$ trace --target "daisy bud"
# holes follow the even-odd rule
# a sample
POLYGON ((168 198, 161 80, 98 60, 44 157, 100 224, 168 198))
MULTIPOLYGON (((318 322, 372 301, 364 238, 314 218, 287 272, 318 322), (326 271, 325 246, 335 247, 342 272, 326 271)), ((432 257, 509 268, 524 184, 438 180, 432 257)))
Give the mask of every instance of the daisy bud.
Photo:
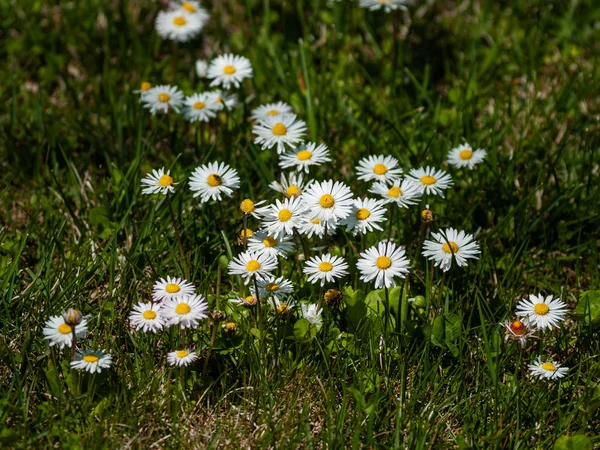
POLYGON ((253 230, 246 228, 248 229, 242 230, 241 230, 239 235, 238 242, 239 245, 243 245, 248 242, 248 241, 254 234, 253 230))
POLYGON ((82 321, 83 317, 80 311, 76 309, 72 308, 69 309, 63 313, 63 318, 66 324, 70 325, 71 326, 75 326, 79 325, 82 321))
POLYGON ((342 292, 336 289, 330 289, 325 292, 324 296, 324 300, 327 305, 334 306, 339 306, 343 297, 343 296, 342 292))
POLYGON ((233 336, 240 330, 235 322, 225 322, 222 327, 223 333, 229 336, 233 336))
POLYGON ((428 208, 429 205, 427 205, 425 209, 421 211, 421 217, 423 222, 426 223, 432 222, 434 220, 433 216, 433 212, 429 209, 428 208))
POLYGON ((218 311, 214 311, 211 313, 211 317, 213 321, 218 323, 224 319, 224 315, 222 312, 218 311))

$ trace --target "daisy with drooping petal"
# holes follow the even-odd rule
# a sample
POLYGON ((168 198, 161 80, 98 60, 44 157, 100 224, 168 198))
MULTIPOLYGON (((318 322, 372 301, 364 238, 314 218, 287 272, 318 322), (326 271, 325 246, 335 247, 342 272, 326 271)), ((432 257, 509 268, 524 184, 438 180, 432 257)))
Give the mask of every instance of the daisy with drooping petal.
POLYGON ((290 114, 294 112, 292 108, 289 104, 280 101, 280 102, 262 105, 254 109, 251 114, 251 118, 254 120, 264 120, 268 117, 277 116, 284 114, 290 114))
POLYGON ((413 182, 405 179, 405 180, 396 179, 388 182, 377 182, 373 184, 369 190, 369 192, 380 195, 385 203, 395 203, 402 208, 408 208, 413 205, 417 204, 422 195, 422 193, 418 186, 413 182))
POLYGON ((250 295, 246 297, 239 297, 231 299, 229 300, 233 303, 239 306, 242 306, 246 308, 251 308, 256 306, 258 302, 258 301, 255 295, 250 295))
POLYGON ((274 257, 283 256, 294 250, 294 245, 289 236, 284 234, 277 236, 274 235, 265 230, 258 230, 248 241, 248 250, 258 253, 267 253, 274 257))
POLYGON ((370 10, 376 10, 383 9, 387 13, 397 9, 406 10, 406 6, 407 0, 360 0, 359 5, 361 7, 370 10))
POLYGON ((158 85, 142 93, 141 100, 144 107, 149 109, 152 115, 156 114, 157 112, 166 113, 171 109, 178 112, 184 100, 184 95, 177 87, 168 85, 158 85))
POLYGON ((516 315, 522 317, 527 317, 532 324, 543 330, 559 326, 559 322, 563 321, 567 312, 567 305, 559 299, 555 299, 552 295, 547 296, 530 294, 528 299, 522 299, 516 306, 517 311, 516 315))
POLYGON ((197 76, 200 78, 206 78, 207 76, 208 66, 208 62, 205 60, 198 59, 195 63, 195 67, 197 76))
POLYGON ((419 188, 421 192, 425 194, 438 195, 444 198, 444 191, 453 184, 451 176, 447 173, 441 170, 436 170, 435 168, 427 166, 426 168, 411 169, 407 178, 410 181, 414 182, 419 188))
POLYGON ((174 297, 169 299, 164 302, 161 309, 161 313, 164 317, 167 326, 179 325, 181 329, 188 328, 196 328, 201 320, 208 317, 208 304, 202 295, 190 294, 192 295, 183 295, 174 297))
POLYGON ((292 293, 294 289, 292 283, 288 280, 283 277, 276 277, 272 276, 268 278, 260 280, 258 282, 259 291, 261 298, 265 298, 269 297, 274 298, 283 298, 287 296, 292 293))
POLYGON ((340 220, 340 225, 346 226, 346 231, 352 231, 355 236, 359 233, 364 234, 376 230, 383 230, 379 223, 387 220, 385 217, 386 210, 381 200, 369 199, 370 198, 358 199, 355 199, 351 213, 344 219, 340 220))
POLYGON ((528 365, 529 370, 531 375, 539 378, 543 378, 552 380, 562 378, 567 374, 569 369, 567 367, 563 367, 559 364, 553 361, 543 361, 540 357, 532 364, 528 365))
POLYGON ((508 320, 499 324, 504 327, 506 331, 504 341, 505 343, 510 340, 517 341, 522 347, 525 345, 528 338, 535 338, 534 334, 537 330, 536 326, 531 327, 527 318, 522 319, 524 320, 508 320))
POLYGON ((324 255, 312 257, 306 262, 303 271, 305 274, 309 275, 308 282, 315 283, 320 282, 322 287, 326 281, 330 283, 343 276, 348 275, 348 265, 344 258, 325 253, 324 255))
POLYGON ((218 57, 211 61, 208 68, 207 78, 212 79, 210 86, 221 86, 225 89, 229 89, 233 85, 236 89, 245 78, 252 78, 253 72, 251 64, 248 59, 242 56, 230 54, 225 54, 218 57))
POLYGON ((470 169, 474 169, 474 166, 482 162, 487 154, 485 150, 481 149, 473 150, 471 146, 467 143, 461 145, 450 150, 447 156, 449 163, 458 168, 466 167, 470 169))
POLYGON ((221 194, 231 197, 234 189, 240 188, 240 179, 236 170, 224 163, 213 162, 196 168, 192 174, 189 181, 190 189, 194 193, 193 197, 200 196, 201 204, 212 200, 216 200, 221 201, 221 194))
POLYGON ((165 324, 165 321, 160 311, 162 304, 145 303, 141 302, 133 307, 133 311, 130 313, 129 317, 131 325, 137 330, 142 330, 147 333, 148 332, 155 333, 163 328, 165 324))
POLYGON ((301 198, 313 218, 318 218, 324 222, 335 222, 339 219, 344 219, 351 213, 353 202, 351 189, 343 183, 331 180, 321 182, 314 182, 307 188, 301 198))
POLYGON ((198 122, 196 121, 208 122, 210 119, 215 118, 219 109, 212 100, 212 94, 207 92, 202 93, 197 93, 185 98, 184 102, 183 111, 184 117, 191 122, 198 122))
POLYGON ((311 324, 320 327, 322 324, 322 309, 317 306, 319 305, 313 304, 301 304, 301 309, 302 317, 307 320, 311 324))
POLYGON ((317 145, 316 143, 309 142, 300 144, 294 149, 283 153, 280 157, 280 167, 284 169, 292 168, 298 172, 304 171, 305 173, 309 173, 309 168, 312 166, 318 166, 325 162, 332 161, 329 157, 329 151, 326 145, 324 144, 317 145))
POLYGON ((231 275, 239 275, 245 280, 245 284, 249 284, 255 275, 259 279, 264 279, 270 277, 272 271, 276 269, 277 265, 277 259, 268 253, 260 253, 251 251, 247 251, 242 253, 229 262, 228 269, 228 273, 231 275))
POLYGON ((310 182, 305 184, 303 180, 303 174, 290 173, 287 178, 282 172, 279 182, 275 181, 270 184, 269 187, 274 190, 278 192, 282 193, 288 198, 297 197, 301 196, 305 188, 310 182))
POLYGON ((75 360, 71 362, 71 366, 73 369, 84 370, 92 374, 97 372, 99 373, 104 369, 108 369, 112 364, 112 355, 108 354, 101 350, 87 350, 78 352, 75 360))
POLYGON ((267 202, 263 200, 258 202, 254 202, 253 200, 246 198, 240 204, 240 211, 245 215, 251 215, 257 219, 261 220, 270 210, 270 206, 262 206, 267 202))
MULTIPOLYGON (((49 346, 58 345, 62 350, 65 346, 71 348, 73 339, 72 332, 73 334, 73 327, 67 324, 62 316, 51 316, 46 322, 43 329, 44 336, 49 342, 49 346)), ((75 328, 77 338, 84 338, 87 332, 87 320, 83 317, 82 320, 75 328)))
POLYGON ((399 177, 403 172, 399 165, 398 160, 392 156, 372 155, 360 160, 356 169, 358 174, 358 179, 366 181, 378 181, 383 182, 390 181, 399 177))
POLYGON ((167 361, 169 365, 174 366, 184 367, 189 365, 196 361, 198 358, 197 354, 189 349, 185 349, 183 350, 174 351, 168 353, 167 357, 167 361))
POLYGON ((179 42, 186 42, 198 35, 204 26, 208 18, 208 14, 192 14, 182 9, 167 11, 162 11, 158 13, 155 23, 155 27, 157 32, 162 38, 179 42))
POLYGON ((255 143, 261 145, 262 150, 269 149, 275 146, 278 154, 282 154, 285 150, 285 146, 293 146, 301 141, 306 132, 306 125, 304 121, 297 119, 296 114, 283 114, 275 116, 269 116, 257 123, 253 129, 253 134, 257 135, 255 143))
POLYGON ((217 111, 225 110, 231 110, 238 105, 237 94, 232 94, 226 93, 220 90, 214 90, 209 93, 211 102, 213 106, 217 111))
POLYGON ((434 265, 441 268, 446 273, 450 268, 454 257, 459 267, 463 267, 467 265, 467 259, 478 259, 477 255, 481 253, 478 243, 474 241, 473 236, 462 231, 455 230, 454 228, 450 228, 431 233, 431 240, 426 240, 423 244, 423 250, 422 254, 429 259, 434 261, 434 265))
POLYGON ((174 185, 175 184, 173 179, 170 175, 170 171, 166 171, 162 168, 158 170, 154 169, 151 174, 148 174, 141 182, 143 187, 142 192, 144 194, 151 194, 160 193, 164 195, 175 192, 174 185))
POLYGON ((280 237, 286 234, 292 235, 296 229, 300 226, 302 218, 306 213, 306 209, 301 198, 286 198, 282 203, 278 198, 269 212, 264 215, 264 227, 272 236, 280 237))
POLYGON ((406 256, 404 249, 391 242, 382 241, 376 246, 371 247, 364 252, 360 254, 360 258, 357 263, 357 267, 361 273, 361 280, 365 282, 375 281, 375 288, 387 287, 387 288, 395 286, 395 277, 404 278, 409 271, 409 262, 406 256))
POLYGON ((154 284, 152 296, 154 301, 158 302, 178 296, 185 295, 192 295, 195 291, 195 286, 185 280, 180 278, 167 276, 167 279, 162 278, 154 284))

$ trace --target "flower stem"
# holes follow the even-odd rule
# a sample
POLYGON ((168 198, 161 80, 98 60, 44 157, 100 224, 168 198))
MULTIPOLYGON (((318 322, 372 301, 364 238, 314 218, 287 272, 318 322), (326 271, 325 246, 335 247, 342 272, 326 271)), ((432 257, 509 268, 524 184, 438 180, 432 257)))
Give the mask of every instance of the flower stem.
POLYGON ((167 200, 169 207, 170 212, 173 226, 176 237, 181 258, 187 281, 190 279, 190 275, 188 265, 185 256, 180 235, 179 230, 172 205, 171 198, 167 194, 167 200))

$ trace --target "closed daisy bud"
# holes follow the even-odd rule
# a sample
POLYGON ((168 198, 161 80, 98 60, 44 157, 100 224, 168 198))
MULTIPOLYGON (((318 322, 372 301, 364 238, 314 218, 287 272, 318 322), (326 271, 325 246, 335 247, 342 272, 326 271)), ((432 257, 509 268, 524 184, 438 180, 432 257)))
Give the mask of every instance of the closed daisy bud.
POLYGON ((75 326, 79 325, 82 321, 83 317, 80 311, 76 309, 72 308, 69 309, 63 313, 63 318, 66 324, 71 326, 75 326))
POLYGON ((235 335, 239 330, 238 325, 234 322, 225 322, 222 326, 223 333, 226 335, 231 336, 235 335))
POLYGON ((426 205, 426 209, 422 210, 421 213, 421 218, 424 223, 428 223, 433 221, 434 220, 433 213, 429 208, 429 205, 426 205))
POLYGON ((343 296, 342 292, 336 289, 330 289, 325 292, 324 297, 324 301, 327 305, 335 307, 339 306, 343 298, 343 296))

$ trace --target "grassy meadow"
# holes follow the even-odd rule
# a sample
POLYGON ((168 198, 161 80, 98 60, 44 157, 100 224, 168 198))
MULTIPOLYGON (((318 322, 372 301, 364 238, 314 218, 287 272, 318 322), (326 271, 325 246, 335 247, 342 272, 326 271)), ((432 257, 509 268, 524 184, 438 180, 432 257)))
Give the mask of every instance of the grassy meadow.
MULTIPOLYGON (((236 448, 600 449, 600 9, 595 1, 412 1, 406 11, 369 11, 350 0, 241 0, 202 2, 211 18, 198 37, 184 43, 161 39, 153 23, 167 2, 104 0, 77 2, 6 0, 0 2, 0 182, 0 446, 11 448, 236 448), (307 282, 301 245, 280 261, 275 273, 292 281, 297 305, 287 316, 274 314, 263 298, 261 316, 229 301, 254 292, 226 270, 230 261, 244 250, 238 238, 245 225, 238 205, 245 198, 271 203, 284 197, 268 187, 282 174, 276 149, 264 150, 254 142, 252 109, 276 100, 289 103, 308 129, 305 139, 328 145, 331 162, 312 168, 305 179, 343 181, 357 197, 374 196, 355 172, 359 160, 370 155, 393 155, 405 171, 428 165, 449 172, 454 182, 444 197, 432 196, 407 209, 397 209, 381 230, 357 237, 340 227, 333 235, 305 240, 310 257, 328 252, 346 259, 350 274, 324 286, 344 293, 339 304, 323 301, 320 285, 307 282), (209 89, 209 81, 196 75, 195 61, 227 53, 245 56, 252 63, 253 77, 234 90, 240 104, 205 124, 190 123, 177 113, 151 115, 134 92, 144 82, 176 85, 187 95, 209 89), (168 276, 188 279, 207 300, 212 315, 184 333, 173 327, 151 334, 133 329, 128 318, 134 304, 150 301, 154 282, 168 276), (112 367, 97 374, 70 371, 71 348, 50 347, 42 332, 46 321, 73 306, 88 319, 88 335, 77 342, 80 348, 104 349, 114 357, 112 367), (522 346, 506 340, 502 322, 514 319, 515 304, 530 294, 552 295, 569 305, 565 321, 522 346), (356 264, 361 251, 388 239, 405 248, 411 271, 387 292, 361 280, 356 264), (480 257, 444 273, 421 254, 423 241, 433 232, 449 226, 473 234, 481 249, 480 257), (192 169, 217 160, 237 169, 241 187, 220 201, 201 204, 188 187, 192 169), (455 169, 447 163, 447 151, 465 142, 488 151, 484 162, 472 169, 455 169), (142 195, 141 178, 164 166, 176 182, 174 195, 142 195), (566 376, 554 380, 533 378, 527 368, 540 355, 570 368, 566 376), (196 350, 199 360, 183 369, 167 365, 167 356, 180 342, 196 350), (322 325, 316 326, 301 318, 299 304, 322 304, 322 325), (421 210, 431 209, 434 221, 423 222, 421 210)), ((256 232, 261 222, 249 215, 246 225, 256 232)))

